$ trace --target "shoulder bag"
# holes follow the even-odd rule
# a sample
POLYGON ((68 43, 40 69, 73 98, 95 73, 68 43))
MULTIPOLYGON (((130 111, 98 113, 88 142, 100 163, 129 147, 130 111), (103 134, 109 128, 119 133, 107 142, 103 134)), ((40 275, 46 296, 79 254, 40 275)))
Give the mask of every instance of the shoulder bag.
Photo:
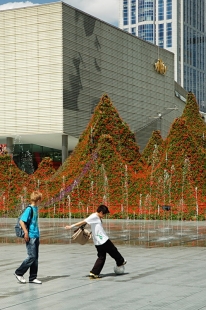
POLYGON ((91 238, 92 233, 86 229, 85 228, 86 224, 79 227, 79 228, 75 230, 73 235, 72 236, 72 240, 73 240, 78 243, 82 245, 86 244, 91 238))

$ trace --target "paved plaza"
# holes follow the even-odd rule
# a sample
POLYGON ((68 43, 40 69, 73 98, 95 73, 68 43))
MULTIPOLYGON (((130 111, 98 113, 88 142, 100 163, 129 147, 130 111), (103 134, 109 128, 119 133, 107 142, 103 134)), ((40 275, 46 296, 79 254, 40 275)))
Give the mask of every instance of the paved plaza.
MULTIPOLYGON (((124 274, 118 276, 113 273, 114 262, 108 255, 106 263, 102 271, 102 278, 97 280, 90 280, 88 274, 96 258, 96 250, 92 243, 81 246, 71 241, 71 234, 63 230, 64 221, 55 221, 56 231, 53 224, 47 227, 47 235, 51 237, 45 241, 46 233, 42 227, 42 243, 40 247, 39 267, 38 278, 42 281, 42 285, 32 284, 19 284, 13 274, 15 270, 26 256, 25 245, 18 239, 6 239, 12 232, 13 220, 0 219, 1 242, 0 269, 1 278, 0 283, 0 310, 9 309, 14 310, 27 309, 31 310, 46 309, 54 310, 59 309, 105 310, 109 309, 160 310, 193 310, 206 309, 206 247, 197 245, 194 241, 185 244, 173 246, 165 243, 160 246, 149 246, 145 243, 137 245, 132 242, 122 241, 116 237, 110 224, 108 232, 122 254, 128 261, 124 274), (62 235, 60 239, 54 237, 58 233, 62 235)), ((115 233, 125 237, 125 225, 129 228, 128 223, 122 223, 115 233)), ((190 233, 190 223, 184 223, 184 228, 190 233)), ((47 222, 42 220, 41 227, 47 222)), ((28 281, 28 273, 24 276, 28 281)))

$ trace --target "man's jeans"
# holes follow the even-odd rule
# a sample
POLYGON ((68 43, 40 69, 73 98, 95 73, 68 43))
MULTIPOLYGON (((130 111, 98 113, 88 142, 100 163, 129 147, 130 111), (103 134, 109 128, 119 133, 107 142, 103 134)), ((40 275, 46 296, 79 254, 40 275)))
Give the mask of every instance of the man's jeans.
POLYGON ((20 276, 23 276, 27 271, 30 267, 30 270, 29 281, 32 281, 37 278, 38 266, 38 262, 39 244, 39 238, 31 238, 28 243, 26 243, 27 252, 28 256, 22 263, 20 267, 17 269, 16 269, 15 273, 20 276))

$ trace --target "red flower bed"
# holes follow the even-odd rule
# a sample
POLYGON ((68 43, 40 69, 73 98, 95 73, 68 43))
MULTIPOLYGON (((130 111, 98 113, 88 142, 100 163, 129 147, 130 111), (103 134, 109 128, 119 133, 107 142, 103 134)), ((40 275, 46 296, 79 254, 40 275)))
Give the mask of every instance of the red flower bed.
POLYGON ((8 155, 0 156, 0 189, 1 193, 0 204, 1 215, 14 216, 29 200, 31 190, 38 189, 43 192, 43 205, 39 215, 46 217, 59 217, 84 216, 95 211, 97 206, 102 203, 107 204, 110 209, 110 217, 119 218, 137 218, 154 219, 168 217, 179 219, 205 219, 206 201, 206 125, 200 115, 194 95, 189 92, 186 106, 182 116, 175 120, 167 137, 164 141, 158 131, 154 132, 143 153, 141 155, 133 134, 128 126, 121 118, 107 95, 103 95, 87 127, 80 137, 79 142, 72 154, 58 170, 54 171, 50 158, 45 158, 33 175, 29 175, 19 170, 8 155), (166 205, 171 207, 167 213, 162 207, 166 205))

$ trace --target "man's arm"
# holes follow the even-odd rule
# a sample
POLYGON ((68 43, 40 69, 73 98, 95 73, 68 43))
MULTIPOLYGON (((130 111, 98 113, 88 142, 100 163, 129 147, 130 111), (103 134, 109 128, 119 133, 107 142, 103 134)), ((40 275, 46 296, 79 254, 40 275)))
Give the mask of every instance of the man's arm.
POLYGON ((20 220, 19 222, 24 232, 24 239, 27 243, 29 240, 29 236, 28 231, 26 225, 24 221, 20 220))
POLYGON ((87 224, 87 221, 86 223, 83 219, 83 221, 78 222, 69 226, 67 226, 69 225, 65 226, 65 229, 77 228, 77 227, 87 224))

